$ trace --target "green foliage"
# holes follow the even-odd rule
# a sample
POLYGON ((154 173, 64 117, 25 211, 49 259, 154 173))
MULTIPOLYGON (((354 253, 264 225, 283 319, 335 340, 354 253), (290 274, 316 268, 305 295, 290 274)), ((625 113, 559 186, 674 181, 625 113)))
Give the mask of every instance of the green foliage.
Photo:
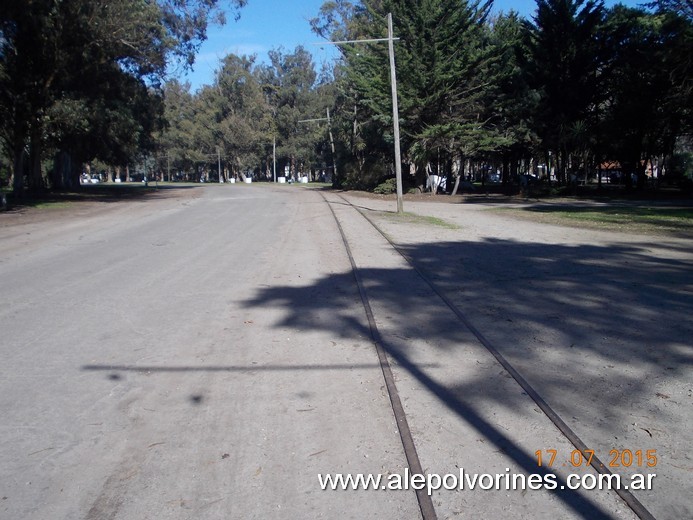
MULTIPOLYGON (((489 117, 492 65, 497 56, 489 41, 486 24, 491 2, 470 3, 453 0, 427 0, 415 3, 388 1, 365 1, 353 4, 345 1, 325 2, 318 18, 311 21, 317 33, 332 40, 382 38, 387 34, 386 14, 392 13, 396 41, 395 46, 402 153, 404 161, 416 164, 420 175, 434 161, 438 164, 456 156, 477 156, 500 147, 507 141, 489 117)), ((350 145, 344 149, 343 161, 353 164, 354 171, 363 171, 367 160, 378 158, 381 171, 388 169, 392 161, 393 137, 388 48, 385 43, 339 46, 343 56, 338 106, 342 107, 341 138, 350 145)))
POLYGON ((575 141, 575 125, 588 126, 591 133, 596 126, 596 110, 602 90, 598 72, 602 64, 603 54, 598 35, 604 14, 602 1, 566 0, 537 0, 537 15, 532 25, 528 25, 531 58, 528 64, 531 85, 540 92, 536 128, 545 148, 555 151, 559 164, 559 177, 565 182, 566 168, 569 155, 579 150, 579 145, 575 141))
MULTIPOLYGON (((109 164, 125 164, 143 155, 156 156, 175 171, 216 170, 217 152, 232 173, 255 170, 271 176, 272 141, 276 144, 279 171, 288 166, 293 174, 336 166, 334 185, 388 191, 393 170, 393 133, 388 46, 382 43, 340 45, 341 61, 317 72, 306 49, 270 51, 268 63, 258 63, 256 56, 225 56, 213 83, 194 94, 174 80, 162 86, 165 71, 173 62, 184 67, 191 63, 210 22, 221 16, 215 0, 28 0, 8 0, 0 5, 0 139, 10 163, 16 189, 21 190, 25 175, 33 189, 45 184, 42 165, 50 155, 56 158, 50 181, 56 187, 73 184, 83 162, 97 158, 109 164), (323 119, 330 110, 330 126, 323 119)), ((676 144, 693 133, 693 15, 688 1, 662 0, 636 10, 618 5, 606 10, 601 0, 538 0, 535 18, 523 20, 514 12, 490 18, 491 1, 427 0, 330 0, 310 23, 317 34, 333 41, 386 37, 388 12, 393 15, 402 152, 406 182, 421 186, 426 173, 472 176, 475 170, 503 169, 505 181, 540 165, 554 166, 563 185, 572 173, 588 172, 604 161, 618 161, 624 171, 637 173, 640 187, 645 185, 645 164, 666 164, 671 175, 683 171, 676 144)), ((247 0, 232 0, 231 5, 240 9, 247 0)))
POLYGON ((609 14, 604 28, 613 52, 607 68, 609 86, 609 95, 603 116, 604 132, 610 136, 606 152, 618 160, 629 171, 638 173, 640 186, 645 185, 644 158, 672 154, 678 137, 691 132, 692 87, 693 64, 689 53, 693 43, 693 25, 688 21, 671 13, 652 15, 640 9, 630 9, 617 5, 609 14))
POLYGON ((491 21, 490 41, 496 52, 496 58, 489 66, 494 83, 487 101, 487 112, 490 124, 496 130, 497 144, 496 150, 505 158, 519 158, 529 150, 536 148, 539 142, 535 126, 535 116, 540 98, 538 90, 531 87, 527 64, 530 59, 530 50, 522 20, 514 11, 500 16, 491 21))
MULTIPOLYGON (((29 151, 29 187, 36 189, 45 185, 40 162, 48 149, 72 156, 73 171, 62 173, 52 180, 61 183, 73 181, 81 163, 97 156, 109 161, 124 161, 151 144, 149 137, 156 128, 162 104, 156 89, 164 75, 168 63, 173 59, 189 65, 204 37, 207 24, 216 11, 216 0, 164 0, 145 2, 138 0, 7 0, 0 5, 0 135, 7 153, 13 158, 15 189, 20 193, 23 186, 25 150, 29 151)), ((239 7, 245 4, 245 0, 235 0, 232 5, 239 7)))
POLYGON ((282 159, 282 165, 288 165, 292 175, 301 172, 305 172, 317 165, 318 161, 315 153, 316 143, 320 141, 325 142, 327 137, 323 126, 309 120, 325 117, 324 105, 320 102, 317 87, 317 75, 310 55, 304 48, 299 46, 290 55, 278 50, 270 51, 269 56, 271 64, 260 69, 260 77, 274 117, 274 134, 277 138, 277 153, 282 159))
POLYGON ((377 186, 373 189, 373 192, 379 194, 391 194, 396 192, 396 178, 391 178, 386 180, 382 183, 377 186))
POLYGON ((362 163, 354 162, 346 162, 344 165, 344 171, 343 176, 335 186, 346 189, 363 190, 371 190, 379 184, 387 172, 383 165, 384 161, 382 157, 370 156, 362 163))
POLYGON ((217 148, 225 165, 232 175, 260 170, 262 176, 271 177, 272 144, 276 142, 277 165, 280 176, 285 165, 290 166, 292 174, 304 173, 312 169, 320 169, 332 161, 327 145, 326 123, 306 121, 320 119, 333 104, 333 87, 325 70, 319 82, 310 54, 301 46, 291 53, 273 49, 269 54, 270 64, 257 64, 255 56, 238 56, 231 54, 225 57, 212 85, 205 87, 193 95, 188 92, 189 88, 172 81, 166 85, 166 127, 159 139, 160 152, 173 159, 175 170, 186 171, 205 164, 216 170, 217 148))

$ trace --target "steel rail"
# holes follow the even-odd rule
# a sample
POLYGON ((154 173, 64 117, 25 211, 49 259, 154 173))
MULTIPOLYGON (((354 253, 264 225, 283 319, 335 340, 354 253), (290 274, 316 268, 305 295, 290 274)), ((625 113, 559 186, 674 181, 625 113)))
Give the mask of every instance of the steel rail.
MULTIPOLYGON (((572 445, 583 453, 590 449, 580 437, 574 432, 529 383, 482 333, 478 330, 450 298, 438 287, 431 280, 406 252, 389 238, 375 222, 360 208, 353 204, 341 195, 337 194, 345 203, 356 210, 387 242, 395 251, 401 255, 404 259, 418 275, 445 304, 498 362, 507 373, 515 380, 542 411, 572 445)), ((630 491, 620 486, 616 489, 612 489, 641 520, 656 520, 652 514, 630 491)), ((600 475, 615 475, 595 454, 591 459, 591 465, 600 475)))
MULTIPOLYGON (((332 205, 321 192, 321 195, 327 204, 337 225, 351 266, 352 273, 356 282, 368 322, 372 338, 383 375, 402 444, 409 468, 412 474, 424 474, 402 403, 396 385, 392 371, 374 315, 360 273, 353 256, 352 251, 345 233, 332 205)), ((436 520, 437 517, 431 496, 429 496, 425 489, 416 489, 417 499, 423 520, 436 520)))

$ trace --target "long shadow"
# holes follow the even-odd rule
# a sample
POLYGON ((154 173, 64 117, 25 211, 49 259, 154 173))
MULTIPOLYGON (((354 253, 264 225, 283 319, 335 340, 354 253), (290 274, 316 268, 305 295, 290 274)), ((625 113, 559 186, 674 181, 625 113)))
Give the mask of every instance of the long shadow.
MULTIPOLYGON (((300 364, 270 365, 214 365, 210 366, 188 365, 173 366, 151 365, 129 365, 107 364, 95 364, 83 365, 81 369, 87 371, 116 372, 159 373, 194 372, 229 372, 247 374, 251 374, 259 372, 328 371, 341 370, 368 369, 379 368, 378 364, 353 363, 355 364, 300 364)), ((435 363, 429 363, 422 366, 429 368, 434 368, 440 366, 435 363)))
POLYGON ((154 196, 164 197, 174 194, 175 191, 195 189, 205 185, 162 185, 156 186, 153 182, 148 186, 133 184, 114 184, 84 185, 75 190, 64 190, 46 191, 42 193, 31 194, 27 193, 17 201, 12 194, 8 195, 8 211, 19 211, 25 208, 41 206, 47 204, 53 204, 83 202, 98 202, 109 203, 125 201, 145 201, 154 196))
MULTIPOLYGON (((621 417, 629 405, 651 397, 653 390, 642 372, 667 381, 682 377, 693 361, 693 351, 683 348, 692 332, 689 319, 693 311, 693 261, 689 258, 658 258, 648 253, 645 246, 584 246, 552 245, 488 239, 481 242, 449 242, 406 246, 406 254, 440 286, 455 294, 472 320, 480 320, 486 328, 493 322, 492 341, 505 356, 529 366, 544 366, 564 353, 597 359, 607 367, 618 364, 637 367, 632 373, 613 372, 614 385, 605 399, 593 378, 598 376, 581 367, 573 367, 574 377, 565 377, 557 366, 551 371, 530 374, 530 384, 539 384, 541 393, 550 400, 568 396, 567 405, 577 396, 587 397, 594 406, 593 417, 621 417), (564 340, 534 349, 533 337, 540 329, 564 340), (618 346, 602 339, 618 338, 618 346), (547 361, 542 351, 556 354, 547 361)), ((462 380, 451 386, 440 383, 413 359, 409 339, 438 340, 442 365, 447 355, 468 337, 427 293, 410 291, 413 272, 408 269, 359 269, 370 299, 403 316, 421 316, 429 326, 425 335, 413 320, 403 320, 402 328, 382 342, 389 356, 440 400, 448 408, 529 473, 539 473, 535 458, 516 444, 477 411, 487 405, 519 409, 521 395, 508 395, 484 383, 483 373, 470 382, 462 380)), ((259 289, 256 297, 246 302, 247 307, 283 309, 285 315, 275 326, 325 330, 340 335, 362 336, 365 329, 344 311, 354 302, 350 291, 334 293, 329 301, 316 302, 312 295, 354 283, 351 272, 328 276, 307 287, 272 287, 259 289), (326 307, 335 319, 325 325, 311 318, 312 312, 326 307)), ((571 491, 555 490, 558 497, 583 518, 607 518, 611 516, 586 497, 571 491)), ((658 410, 664 420, 681 420, 658 410)))
POLYGON ((585 206, 566 204, 537 204, 522 208, 525 211, 539 213, 558 213, 569 212, 577 216, 588 214, 598 215, 602 221, 618 224, 625 219, 638 223, 664 226, 693 231, 693 207, 680 207, 622 204, 591 205, 585 206))
MULTIPOLYGON (((516 445, 499 427, 488 422, 475 407, 474 401, 483 395, 479 389, 485 384, 480 380, 462 383, 453 388, 446 387, 427 374, 423 366, 411 361, 406 342, 385 341, 381 336, 379 341, 393 361, 412 375, 440 400, 446 407, 473 427, 488 442, 507 455, 529 474, 547 475, 548 470, 537 466, 536 460, 532 455, 516 445)), ((313 295, 324 287, 353 283, 352 273, 332 275, 310 287, 277 287, 261 289, 258 297, 246 303, 251 307, 273 307, 287 309, 286 317, 275 325, 280 328, 291 327, 300 330, 322 327, 309 317, 315 308, 313 295)), ((402 314, 426 312, 426 302, 423 296, 409 295, 401 288, 406 286, 401 281, 412 274, 406 270, 366 269, 360 271, 368 288, 369 295, 387 293, 387 298, 397 302, 402 314)), ((353 304, 353 298, 336 295, 330 305, 330 311, 338 321, 346 320, 346 325, 335 328, 337 334, 342 336, 346 333, 358 338, 370 333, 366 325, 353 323, 353 319, 345 314, 349 304, 353 304)), ((555 494, 572 509, 585 518, 612 518, 609 514, 587 498, 569 490, 556 489, 555 494)), ((418 327, 412 322, 396 332, 403 338, 419 338, 418 327)), ((432 314, 428 319, 434 321, 434 328, 440 330, 450 329, 450 323, 443 323, 444 317, 432 314)), ((497 396, 498 400, 504 399, 504 405, 513 408, 519 408, 519 396, 497 396)), ((452 339, 456 334, 447 334, 447 340, 452 339)))

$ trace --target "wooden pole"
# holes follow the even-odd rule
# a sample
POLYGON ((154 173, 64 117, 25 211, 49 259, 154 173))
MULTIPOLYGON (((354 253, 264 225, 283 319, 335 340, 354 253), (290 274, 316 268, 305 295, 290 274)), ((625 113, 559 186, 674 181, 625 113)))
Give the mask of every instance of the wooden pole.
POLYGON ((276 184, 277 181, 276 170, 276 136, 273 136, 273 180, 276 184))
POLYGON ((397 213, 403 213, 403 197, 402 182, 401 161, 400 140, 397 93, 396 76, 394 54, 392 13, 388 13, 387 19, 388 23, 388 41, 390 68, 392 99, 393 120, 394 132, 395 164, 397 199, 397 213))
POLYGON ((329 136, 331 147, 332 156, 333 162, 333 175, 332 177, 334 183, 337 177, 337 172, 335 152, 335 147, 333 139, 333 135, 331 129, 331 124, 329 108, 326 109, 327 115, 327 119, 329 136))
POLYGON ((221 170, 220 152, 220 148, 219 147, 217 151, 218 167, 218 171, 219 183, 223 183, 224 181, 221 170))

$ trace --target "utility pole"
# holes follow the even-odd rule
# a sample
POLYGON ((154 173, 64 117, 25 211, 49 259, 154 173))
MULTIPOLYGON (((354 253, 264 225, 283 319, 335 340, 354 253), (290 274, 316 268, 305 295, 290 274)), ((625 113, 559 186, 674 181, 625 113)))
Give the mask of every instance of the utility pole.
POLYGON ((223 183, 224 181, 222 175, 221 168, 220 153, 220 149, 218 146, 217 150, 218 168, 219 183, 223 183))
POLYGON ((275 184, 277 182, 276 167, 276 136, 273 136, 273 180, 275 184))
POLYGON ((328 131, 331 147, 332 156, 333 164, 333 183, 337 177, 337 170, 336 163, 335 148, 332 131, 331 130, 331 124, 329 106, 326 110, 327 115, 328 131))
POLYGON ((388 13, 387 19, 388 23, 388 41, 390 68, 393 114, 394 138, 395 160, 396 185, 397 193, 397 213, 403 213, 403 195, 402 182, 401 161, 400 140, 399 125, 396 74, 394 55, 393 29, 392 14, 388 13))
POLYGON ((388 27, 388 38, 335 41, 337 42, 320 42, 315 45, 323 45, 327 44, 340 45, 354 43, 366 43, 387 41, 388 45, 392 99, 394 137, 395 169, 397 189, 397 213, 403 213, 401 161, 400 140, 396 78, 394 54, 394 41, 400 39, 393 36, 393 31, 392 14, 388 13, 387 17, 388 27))
POLYGON ((303 123, 323 121, 327 121, 328 125, 328 133, 330 141, 331 147, 333 167, 333 176, 337 177, 336 176, 337 172, 336 164, 335 149, 331 127, 331 119, 330 117, 329 106, 326 110, 327 118, 317 118, 297 121, 297 123, 303 123))

